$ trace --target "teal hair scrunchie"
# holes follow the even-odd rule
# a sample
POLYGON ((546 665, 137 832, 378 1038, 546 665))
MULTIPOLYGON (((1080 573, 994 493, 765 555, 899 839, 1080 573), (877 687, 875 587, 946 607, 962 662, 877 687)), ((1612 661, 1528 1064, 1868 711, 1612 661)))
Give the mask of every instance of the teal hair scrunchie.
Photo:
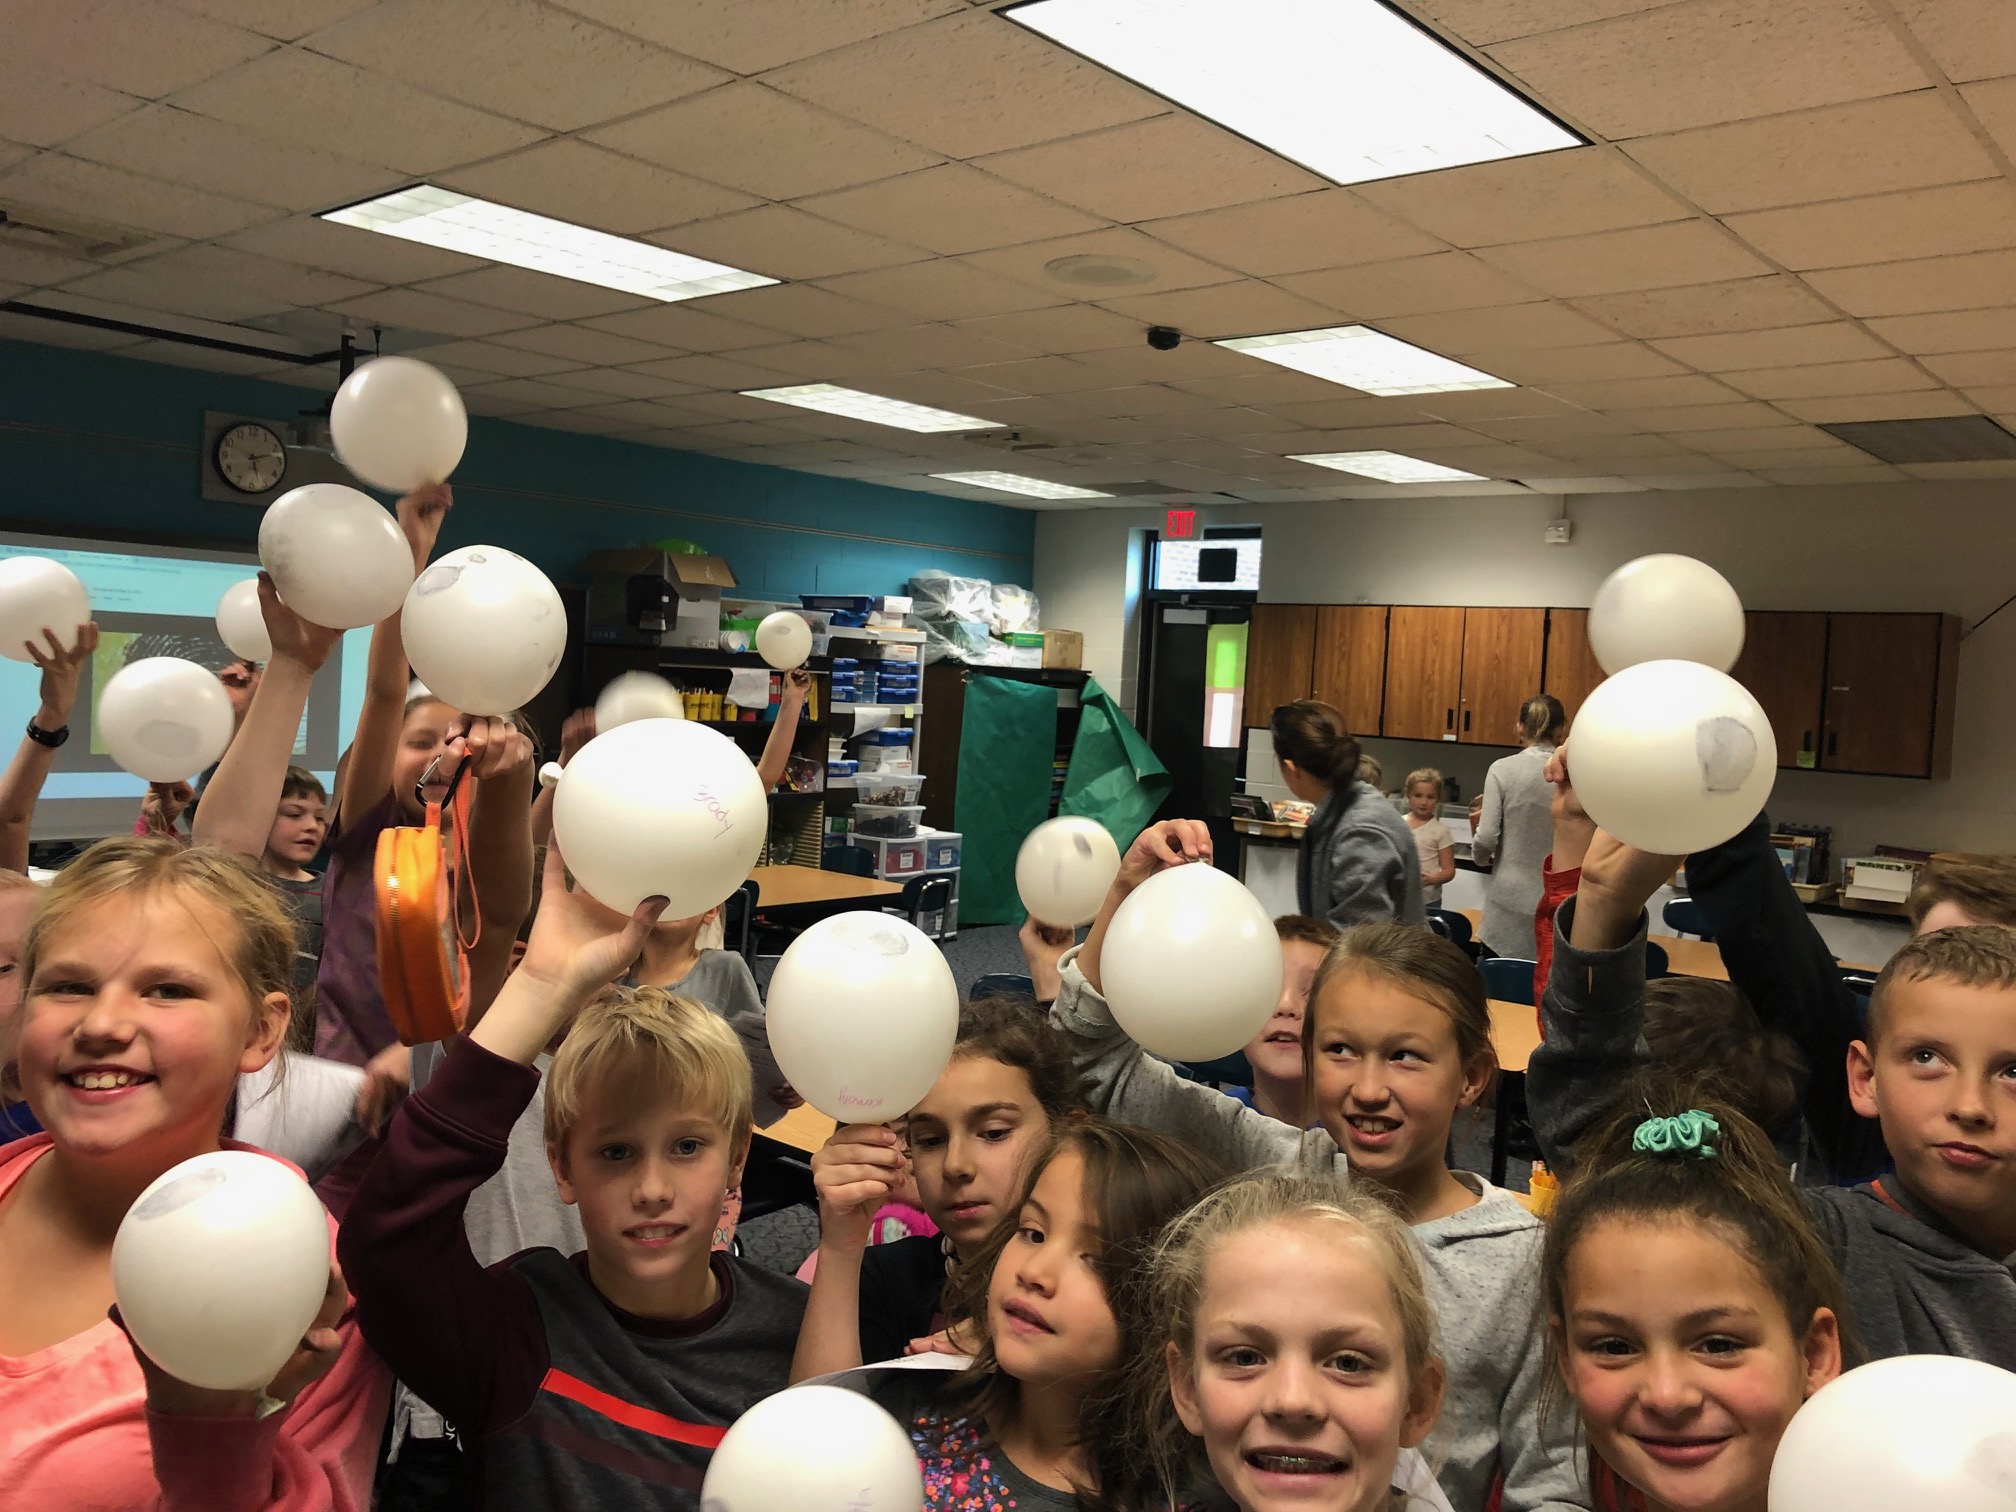
POLYGON ((1658 1156, 1684 1156, 1705 1160, 1714 1159, 1718 1152, 1717 1140, 1722 1132, 1719 1121, 1700 1109, 1691 1109, 1679 1115, 1650 1117, 1637 1125, 1632 1142, 1633 1152, 1658 1156))

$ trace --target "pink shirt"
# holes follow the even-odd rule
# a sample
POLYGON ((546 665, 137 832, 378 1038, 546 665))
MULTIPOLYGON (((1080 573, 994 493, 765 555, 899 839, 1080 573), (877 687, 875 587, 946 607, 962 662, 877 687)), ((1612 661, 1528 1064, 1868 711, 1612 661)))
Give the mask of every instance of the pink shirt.
MULTIPOLYGON (((125 1334, 108 1319, 29 1357, 0 1356, 0 1479, 6 1506, 48 1512, 362 1512, 369 1507, 375 1462, 389 1397, 390 1375, 362 1340, 350 1313, 340 1324, 345 1343, 335 1367, 299 1395, 289 1408, 261 1420, 172 1417, 147 1412, 143 1379, 125 1334)), ((48 1134, 39 1134, 0 1147, 0 1205, 24 1172, 52 1145, 48 1134)), ((226 1148, 249 1150, 251 1146, 225 1140, 226 1148)))

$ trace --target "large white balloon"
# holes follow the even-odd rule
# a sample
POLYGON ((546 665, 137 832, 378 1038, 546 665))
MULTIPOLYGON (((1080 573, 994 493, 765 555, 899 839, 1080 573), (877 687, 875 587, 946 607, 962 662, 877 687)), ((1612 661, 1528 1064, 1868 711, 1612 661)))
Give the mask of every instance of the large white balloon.
POLYGON ((405 598, 401 624, 404 644, 413 672, 439 699, 468 714, 497 715, 515 710, 536 696, 547 684, 565 652, 567 631, 565 608, 556 589, 541 570, 517 554, 495 546, 469 546, 443 555, 418 575, 405 598))
POLYGON ((1115 914, 1100 957, 1104 992, 1119 1027, 1150 1053, 1181 1061, 1203 1061, 1231 1054, 1257 1035, 1271 1016, 1280 993, 1283 969, 1279 944, 1268 911, 1243 884, 1207 863, 1192 863, 1162 871, 1134 890, 1115 914))
POLYGON ((261 1153, 221 1150, 176 1164, 146 1188, 127 1213, 117 1232, 111 1255, 112 1278, 122 1317, 138 1346, 168 1373, 192 1385, 217 1390, 262 1390, 297 1348, 321 1307, 331 1270, 328 1216, 308 1185, 288 1165, 261 1153))
POLYGON ((957 982, 937 945, 907 920, 892 915, 857 911, 833 915, 807 928, 787 949, 774 970, 768 992, 766 1026, 771 1050, 789 1082, 812 1106, 843 1123, 881 1122, 908 1114, 942 1074, 956 1042, 959 1005, 957 982))
POLYGON ((700 1493, 705 1512, 914 1512, 924 1502, 921 1471, 908 1433, 881 1407, 864 1395, 831 1385, 803 1385, 764 1398, 734 1422, 712 1454, 700 1493))
POLYGON ((0 559, 0 655, 23 663, 31 660, 25 648, 30 643, 47 653, 43 629, 54 631, 64 648, 75 646, 77 628, 91 619, 88 596, 81 582, 68 568, 46 557, 17 556, 0 559))
POLYGON ((767 795, 752 763, 729 736, 688 720, 644 719, 599 734, 576 754, 556 786, 553 809, 554 832, 569 868, 587 893, 609 908, 628 914, 645 898, 662 895, 670 899, 665 918, 691 918, 721 903, 746 880, 760 853, 767 828, 767 795))
POLYGON ((467 411, 454 385, 434 367, 412 358, 391 355, 361 363, 341 385, 332 400, 329 431, 338 457, 353 474, 371 486, 402 494, 426 484, 445 481, 462 456, 467 440, 467 411))
POLYGON ((353 629, 381 622, 399 609, 414 578, 411 548, 393 515, 368 496, 343 484, 317 483, 290 490, 267 508, 259 529, 259 556, 283 602, 309 623, 332 629, 353 629))
POLYGON ((1625 843, 1659 854, 1685 855, 1717 845, 1741 831, 1764 808, 1775 779, 1777 744, 1769 720, 1753 695, 1725 674, 1694 661, 1642 662, 1608 678, 1587 697, 1574 720, 1569 747, 1570 775, 1583 806, 1596 823, 1625 843))
POLYGON ((640 671, 620 673, 606 685, 596 700, 594 710, 598 734, 641 719, 657 718, 684 719, 684 701, 669 681, 655 673, 640 671))
POLYGON ((1781 1439, 1772 1466, 1768 1492, 1770 1512, 1896 1512, 1916 1508, 1949 1512, 2007 1512, 2016 1506, 2016 1374, 1978 1361, 1944 1356, 1905 1356, 1886 1359, 1849 1371, 1817 1392, 1797 1413, 1781 1439))
POLYGON ((235 655, 262 663, 272 658, 272 646, 260 603, 257 579, 246 579, 229 586, 220 598, 216 612, 216 621, 220 637, 235 655))
POLYGON ((791 610, 780 610, 768 616, 759 623, 755 637, 755 647, 761 657, 774 669, 788 671, 802 667, 811 654, 813 640, 810 626, 802 616, 791 610))
POLYGON ((1026 837, 1017 854, 1015 877, 1019 897, 1031 916, 1045 923, 1073 927, 1093 921, 1122 861, 1116 842, 1102 824, 1083 817, 1059 817, 1039 825, 1026 837))
POLYGON ((150 782, 172 782, 195 776, 220 758, 231 739, 235 721, 230 699, 215 674, 194 662, 174 657, 152 657, 127 664, 108 681, 99 697, 96 730, 110 756, 125 770, 150 782))
POLYGON ((1677 554, 1654 554, 1625 563, 1602 583, 1593 597, 1586 624, 1591 651, 1606 673, 1615 673, 1645 661, 1673 659, 1699 662, 1725 673, 1737 662, 1746 634, 1743 606, 1734 589, 1718 571, 1695 559, 1677 554))

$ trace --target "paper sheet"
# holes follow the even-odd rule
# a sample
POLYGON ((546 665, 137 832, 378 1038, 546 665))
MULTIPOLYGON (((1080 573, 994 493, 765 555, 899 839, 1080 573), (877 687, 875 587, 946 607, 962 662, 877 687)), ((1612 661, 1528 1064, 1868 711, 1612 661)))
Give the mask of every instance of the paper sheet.
POLYGON ((858 736, 873 731, 893 726, 895 716, 891 708, 884 706, 865 706, 840 704, 834 706, 833 713, 851 712, 854 720, 851 736, 858 736))
POLYGON ((733 669, 726 699, 742 708, 761 710, 769 705, 770 673, 763 669, 733 669))

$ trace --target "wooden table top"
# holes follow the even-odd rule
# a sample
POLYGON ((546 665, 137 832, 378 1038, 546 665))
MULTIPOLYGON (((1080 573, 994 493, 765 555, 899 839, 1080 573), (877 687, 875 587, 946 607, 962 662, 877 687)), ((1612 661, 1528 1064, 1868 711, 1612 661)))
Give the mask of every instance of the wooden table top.
MULTIPOLYGON (((1714 942, 1662 935, 1652 935, 1649 940, 1667 952, 1669 970, 1673 974, 1719 981, 1729 981, 1727 969, 1714 942)), ((1481 927, 1481 909, 1456 910, 1469 919, 1474 931, 1481 927)), ((1845 969, 1874 972, 1877 968, 1843 961, 1845 969)))
POLYGON ((756 867, 749 876, 759 885, 758 909, 900 896, 903 889, 900 883, 800 865, 773 865, 756 867))
POLYGON ((835 1120, 806 1104, 788 1113, 776 1123, 760 1131, 764 1136, 808 1153, 817 1152, 838 1126, 835 1120))

